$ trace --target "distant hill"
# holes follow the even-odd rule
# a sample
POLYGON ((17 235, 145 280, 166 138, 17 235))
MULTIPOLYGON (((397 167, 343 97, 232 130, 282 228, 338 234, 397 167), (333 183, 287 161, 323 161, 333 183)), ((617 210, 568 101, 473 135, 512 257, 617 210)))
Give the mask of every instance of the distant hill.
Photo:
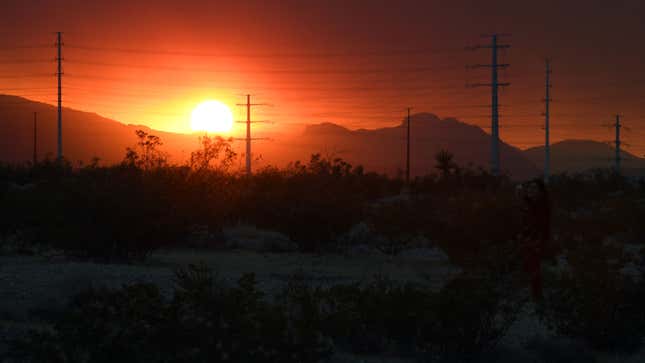
MULTIPOLYGON (((297 143, 302 149, 304 145, 311 151, 317 150, 341 157, 354 164, 363 164, 367 170, 378 170, 393 175, 400 173, 405 164, 405 152, 406 122, 402 121, 399 126, 368 130, 350 130, 335 124, 329 123, 308 126, 302 135, 298 137, 297 143)), ((487 169, 489 165, 490 136, 478 127, 469 125, 452 118, 442 119, 430 113, 422 113, 411 116, 411 174, 422 175, 434 171, 436 153, 442 149, 446 149, 455 155, 455 161, 462 166, 471 165, 475 167, 481 166, 487 169)), ((524 155, 521 150, 502 142, 501 147, 501 165, 503 170, 515 178, 524 179, 537 176, 540 171, 524 155)), ((285 142, 283 149, 289 148, 290 143, 285 142)))
MULTIPOLYGON (((588 140, 565 140, 551 145, 551 168, 553 173, 569 172, 572 173, 593 169, 602 168, 610 168, 614 166, 615 148, 605 143, 588 140)), ((625 151, 621 151, 621 155, 623 160, 623 169, 630 174, 642 174, 645 169, 645 160, 625 151)), ((526 149, 523 154, 535 164, 540 167, 544 166, 545 148, 543 146, 526 149)))
MULTIPOLYGON (((90 113, 64 108, 63 113, 63 149, 65 157, 74 163, 80 161, 87 162, 98 156, 104 163, 110 164, 122 161, 126 147, 131 146, 136 142, 135 131, 141 129, 161 137, 165 147, 173 151, 173 160, 179 160, 198 147, 197 136, 154 131, 145 126, 128 125, 90 113)), ((32 160, 33 151, 33 113, 38 111, 38 153, 40 159, 50 156, 55 157, 57 148, 57 108, 51 105, 31 101, 20 97, 0 95, 0 161, 19 163, 32 160)))
MULTIPOLYGON (((253 144, 254 157, 262 157, 254 164, 258 167, 269 164, 281 166, 294 160, 308 161, 312 153, 320 153, 326 156, 342 157, 353 164, 361 164, 368 170, 397 175, 405 166, 405 121, 397 126, 370 130, 351 130, 332 123, 326 123, 308 126, 301 134, 276 134, 271 141, 259 141, 253 144)), ((109 164, 121 161, 125 154, 125 149, 135 143, 135 130, 142 129, 160 137, 164 144, 163 149, 170 154, 172 162, 183 162, 189 157, 190 152, 198 148, 197 136, 157 131, 144 126, 128 125, 91 113, 64 108, 64 155, 73 162, 81 161, 87 162, 96 157, 109 164)), ((450 118, 441 120, 435 115, 424 113, 412 115, 411 167, 412 175, 422 175, 433 171, 435 163, 434 157, 441 148, 454 153, 456 162, 463 166, 470 165, 488 168, 489 160, 490 136, 481 129, 450 118)), ((48 154, 54 157, 56 149, 56 108, 50 105, 34 102, 20 97, 0 95, 0 160, 7 162, 25 162, 31 160, 33 143, 33 112, 38 112, 38 141, 39 158, 44 158, 48 154)), ((539 175, 539 169, 518 149, 502 142, 501 149, 502 169, 519 180, 539 175)), ((242 156, 243 142, 237 142, 234 147, 242 156)), ((240 159, 239 166, 243 165, 240 159)))

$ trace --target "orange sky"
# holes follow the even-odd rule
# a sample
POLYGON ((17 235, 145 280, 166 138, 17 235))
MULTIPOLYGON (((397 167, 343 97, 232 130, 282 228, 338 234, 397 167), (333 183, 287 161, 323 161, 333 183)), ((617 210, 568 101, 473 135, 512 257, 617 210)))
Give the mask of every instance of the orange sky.
MULTIPOLYGON (((530 5, 513 1, 383 1, 323 1, 250 1, 227 4, 215 1, 93 1, 4 0, 0 6, 0 93, 15 94, 50 103, 55 101, 54 31, 64 31, 64 104, 69 107, 95 112, 127 123, 140 124, 167 131, 190 132, 190 112, 201 100, 217 99, 231 106, 237 119, 244 119, 244 110, 234 107, 246 93, 254 94, 253 101, 272 105, 254 109, 254 118, 275 122, 257 125, 257 136, 269 136, 301 128, 305 124, 329 121, 351 128, 375 128, 399 123, 407 106, 444 117, 453 116, 472 124, 489 126, 489 90, 464 88, 466 82, 488 82, 489 74, 484 70, 465 70, 467 64, 489 62, 489 51, 467 52, 463 47, 487 41, 478 35, 495 31, 513 33, 506 41, 514 46, 500 57, 512 66, 499 77, 513 84, 501 93, 501 138, 523 148, 543 143, 543 134, 544 56, 553 58, 553 141, 569 138, 590 138, 609 142, 614 135, 605 125, 620 111, 631 130, 624 135, 634 153, 645 155, 645 112, 643 108, 645 81, 642 68, 645 53, 638 45, 644 37, 645 7, 638 1, 595 1, 541 2, 530 5)), ((234 129, 232 135, 241 137, 241 129, 234 129)))

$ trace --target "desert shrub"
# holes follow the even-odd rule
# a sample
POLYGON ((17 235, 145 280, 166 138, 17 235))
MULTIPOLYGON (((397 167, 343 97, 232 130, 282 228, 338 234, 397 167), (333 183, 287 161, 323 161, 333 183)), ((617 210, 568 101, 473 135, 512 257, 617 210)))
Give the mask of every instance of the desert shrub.
POLYGON ((330 355, 331 347, 319 335, 313 340, 308 326, 299 327, 299 318, 292 320, 283 306, 268 303, 257 289, 254 275, 244 275, 235 286, 225 287, 204 266, 190 266, 177 274, 177 285, 174 297, 170 300, 163 297, 155 286, 144 284, 131 285, 116 290, 94 289, 81 293, 54 322, 52 329, 33 333, 30 337, 13 344, 11 355, 15 358, 33 362, 286 362, 317 362, 330 355))
POLYGON ((227 140, 220 137, 210 137, 206 135, 199 138, 201 148, 198 150, 191 153, 189 164, 190 168, 197 172, 203 172, 209 170, 216 170, 227 171, 235 160, 236 155, 231 146, 232 139, 227 140))
POLYGON ((359 354, 395 354, 418 357, 422 360, 453 359, 467 360, 492 350, 514 320, 522 302, 491 280, 459 278, 436 293, 420 285, 398 283, 379 277, 369 282, 329 286, 314 286, 300 273, 289 280, 284 290, 271 300, 258 289, 254 274, 243 275, 235 285, 228 285, 203 265, 191 265, 177 271, 173 297, 166 296, 152 284, 135 284, 116 289, 90 289, 77 295, 67 308, 56 314, 49 314, 50 326, 33 332, 30 336, 13 344, 10 356, 29 362, 224 362, 316 362, 329 357, 337 347, 359 354))
POLYGON ((231 288, 227 288, 211 284, 212 278, 203 269, 198 279, 188 276, 180 277, 180 285, 172 305, 173 313, 173 321, 177 321, 177 329, 183 336, 182 342, 187 346, 175 348, 172 350, 186 353, 195 352, 189 361, 210 361, 209 356, 218 361, 249 362, 273 362, 290 361, 315 362, 332 353, 323 340, 311 340, 309 330, 297 329, 300 319, 290 317, 284 306, 268 303, 264 298, 264 294, 257 289, 254 275, 250 274, 242 276, 237 285, 231 288))
POLYGON ((288 316, 291 323, 287 329, 288 334, 293 337, 293 341, 299 346, 301 350, 307 350, 306 346, 315 347, 331 352, 333 348, 333 343, 324 330, 324 322, 327 317, 322 302, 324 290, 312 286, 305 280, 304 275, 300 273, 296 273, 289 280, 286 286, 278 295, 276 300, 278 305, 282 307, 288 316))
POLYGON ((512 191, 506 189, 495 191, 483 191, 471 189, 462 190, 458 189, 450 193, 440 193, 416 200, 410 208, 414 215, 410 217, 411 222, 418 219, 421 232, 430 238, 449 255, 452 262, 467 268, 480 268, 494 266, 498 263, 491 263, 491 253, 504 257, 504 255, 495 253, 501 249, 507 249, 517 238, 522 229, 520 206, 512 191))
POLYGON ((444 359, 469 360, 492 351, 518 316, 524 300, 505 286, 501 286, 491 279, 471 278, 461 278, 452 282, 437 293, 425 287, 409 283, 402 284, 380 277, 365 283, 359 283, 312 287, 301 276, 291 280, 285 294, 289 302, 298 301, 300 307, 297 311, 305 317, 311 331, 321 330, 324 336, 330 336, 340 349, 362 355, 386 355, 393 354, 420 358, 423 362, 444 359))
POLYGON ((11 354, 14 358, 29 362, 111 362, 115 361, 130 362, 163 362, 163 351, 158 349, 160 326, 166 315, 165 307, 158 289, 155 285, 138 284, 125 287, 119 290, 95 289, 86 290, 75 297, 67 309, 57 319, 52 329, 32 332, 31 336, 14 344, 11 354))
POLYGON ((378 278, 366 284, 337 285, 326 289, 322 295, 322 303, 326 310, 326 317, 323 321, 325 332, 334 338, 337 344, 345 349, 358 354, 374 354, 395 353, 409 355, 415 353, 418 328, 429 318, 434 294, 430 290, 410 284, 399 284, 383 278, 378 278))
POLYGON ((168 155, 160 149, 163 143, 158 136, 150 134, 143 130, 136 130, 135 133, 137 137, 137 142, 134 146, 126 148, 126 154, 124 159, 122 165, 129 167, 147 171, 158 169, 167 165, 168 155))
MULTIPOLYGON (((520 259, 513 250, 517 248, 517 236, 522 229, 521 204, 515 194, 513 183, 506 177, 495 177, 484 171, 455 166, 445 152, 438 164, 441 175, 418 178, 411 183, 409 196, 393 203, 402 190, 402 180, 364 171, 360 166, 353 166, 342 160, 315 155, 306 163, 294 163, 284 168, 266 167, 249 177, 226 171, 233 156, 225 139, 202 140, 201 149, 194 153, 192 166, 168 166, 163 161, 160 140, 141 134, 138 142, 130 151, 130 158, 120 166, 104 167, 94 164, 76 168, 47 159, 34 166, 0 165, 0 236, 24 235, 26 244, 50 244, 72 255, 110 260, 139 260, 158 248, 183 246, 196 225, 215 237, 227 225, 244 223, 286 234, 305 252, 332 252, 338 250, 337 238, 359 223, 366 223, 378 234, 386 237, 390 244, 383 249, 393 254, 406 247, 407 242, 420 235, 432 240, 449 255, 452 262, 467 268, 505 266, 500 270, 507 270, 520 259)), ((554 246, 553 250, 568 249, 572 241, 602 238, 622 233, 634 240, 645 232, 644 188, 613 173, 597 172, 588 174, 554 176, 548 188, 554 200, 553 231, 562 245, 554 246)))
POLYGON ((637 186, 633 185, 624 177, 612 170, 608 169, 606 170, 595 170, 582 173, 572 174, 561 174, 552 176, 549 183, 554 199, 558 200, 559 205, 563 208, 570 210, 580 207, 581 203, 596 200, 601 200, 607 198, 609 194, 617 191, 628 192, 637 191, 637 186))
POLYGON ((89 176, 81 175, 62 183, 43 183, 32 205, 35 210, 30 215, 32 219, 29 224, 39 225, 40 239, 49 241, 56 247, 74 255, 107 259, 140 259, 159 247, 170 244, 182 235, 181 219, 186 216, 178 215, 171 198, 172 194, 167 192, 161 175, 144 175, 137 170, 121 169, 101 170, 102 175, 89 176))
POLYGON ((645 301, 645 284, 622 274, 620 270, 621 264, 618 258, 611 258, 617 255, 616 251, 611 251, 611 246, 605 246, 601 243, 589 243, 569 252, 569 260, 572 270, 553 275, 548 283, 549 287, 546 291, 545 299, 540 311, 542 319, 556 332, 570 338, 581 339, 595 349, 611 352, 633 353, 639 349, 645 336, 645 313, 642 308, 645 301))
POLYGON ((428 319, 426 325, 420 327, 418 344, 424 361, 448 360, 465 361, 472 360, 493 351, 517 318, 523 306, 525 299, 507 285, 484 275, 477 276, 462 276, 452 281, 444 287, 434 300, 430 308, 432 319, 428 319))
POLYGON ((524 345, 526 350, 537 358, 536 362, 555 363, 594 363, 598 362, 597 356, 591 348, 583 342, 561 337, 551 337, 535 336, 528 339, 524 345))
POLYGON ((11 235, 18 233, 29 236, 32 243, 45 243, 76 256, 107 260, 140 260, 155 250, 164 247, 180 246, 189 234, 190 227, 196 224, 206 226, 212 231, 218 231, 222 225, 232 220, 233 194, 230 190, 231 177, 216 171, 202 171, 198 175, 187 168, 173 167, 162 168, 146 171, 129 167, 84 167, 63 178, 34 179, 24 188, 8 187, 0 193, 0 214, 4 217, 0 223, 0 234, 11 235))
POLYGON ((438 230, 441 226, 437 222, 432 212, 431 199, 418 197, 411 200, 399 200, 379 203, 370 207, 367 211, 365 218, 374 232, 379 235, 385 237, 383 241, 367 241, 372 244, 381 243, 381 245, 374 245, 383 253, 395 255, 404 249, 409 248, 411 243, 418 237, 427 235, 431 238, 435 238, 439 234, 438 230))
POLYGON ((248 180, 242 180, 239 201, 239 217, 260 227, 276 230, 285 234, 299 244, 301 250, 310 252, 325 250, 337 247, 332 242, 341 234, 363 219, 365 204, 371 199, 398 193, 397 183, 383 176, 372 173, 364 173, 361 167, 354 167, 340 159, 327 159, 314 154, 308 164, 302 164, 297 162, 282 170, 269 168, 260 171, 248 180))
POLYGON ((452 262, 466 268, 496 268, 500 265, 512 264, 516 257, 512 251, 517 244, 516 239, 522 230, 521 209, 521 200, 516 196, 514 183, 506 176, 495 176, 482 169, 475 169, 471 167, 460 167, 454 164, 449 152, 443 151, 436 156, 439 175, 432 174, 416 179, 412 186, 412 191, 415 198, 411 199, 409 223, 416 220, 420 230, 448 254, 452 262), (498 261, 499 257, 505 261, 498 261))

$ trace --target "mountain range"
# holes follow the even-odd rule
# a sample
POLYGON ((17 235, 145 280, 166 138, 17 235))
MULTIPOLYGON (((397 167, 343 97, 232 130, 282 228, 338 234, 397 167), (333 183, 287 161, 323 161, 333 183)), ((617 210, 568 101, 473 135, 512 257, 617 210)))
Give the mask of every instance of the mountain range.
MULTIPOLYGON (((393 175, 399 174, 403 168, 406 152, 407 121, 402 121, 399 125, 387 128, 350 130, 337 125, 328 123, 308 126, 301 137, 315 150, 326 148, 352 163, 361 164, 368 170, 377 170, 393 175)), ((452 118, 442 119, 428 112, 412 115, 410 123, 411 133, 411 175, 422 175, 435 171, 435 155, 442 149, 450 151, 459 165, 476 167, 489 165, 490 136, 480 128, 464 123, 452 118)), ((500 147, 502 169, 516 178, 523 179, 538 175, 539 171, 523 154, 518 148, 502 143, 500 147)))
MULTIPOLYGON (((366 170, 386 173, 390 175, 401 175, 405 162, 407 121, 402 120, 397 126, 383 128, 351 130, 333 123, 309 125, 300 134, 287 133, 274 135, 273 140, 254 143, 254 158, 260 157, 255 166, 270 165, 282 166, 294 160, 307 161, 313 152, 332 157, 340 157, 353 164, 362 164, 366 170)), ((117 163, 123 159, 126 147, 131 146, 136 142, 135 131, 140 129, 161 137, 163 148, 170 156, 170 161, 176 163, 185 162, 192 151, 199 147, 197 135, 182 134, 153 130, 146 126, 129 125, 91 113, 65 108, 63 126, 64 154, 72 162, 87 162, 97 156, 105 164, 117 163)), ((443 149, 450 151, 459 165, 488 168, 489 162, 490 136, 480 128, 452 118, 442 119, 430 113, 421 113, 411 116, 411 175, 423 175, 433 171, 435 163, 434 154, 443 149)), ((54 156, 56 148, 56 137, 57 111, 54 106, 14 96, 0 95, 0 161, 16 163, 31 161, 33 152, 33 113, 38 112, 38 157, 54 156)), ((612 150, 610 146, 598 142, 583 140, 569 140, 552 145, 552 168, 554 172, 565 171, 578 171, 595 167, 607 167, 612 150)), ((544 148, 533 148, 523 151, 502 141, 500 146, 501 168, 515 179, 524 179, 539 176, 543 164, 544 148)), ((645 167, 645 160, 627 153, 622 153, 630 167, 645 167)), ((239 154, 243 154, 243 142, 235 143, 234 147, 239 154)))
MULTIPOLYGON (((198 146, 197 138, 193 136, 153 130, 146 126, 126 125, 115 120, 109 119, 93 113, 63 108, 63 151, 67 159, 74 163, 90 161, 95 157, 108 164, 117 163, 124 158, 126 147, 132 146, 136 142, 135 131, 139 129, 159 136, 164 143, 164 147, 171 151, 172 161, 178 161, 186 157, 198 146)), ((37 151, 39 159, 55 156, 57 148, 57 108, 48 104, 31 101, 20 97, 0 95, 0 161, 18 163, 32 160, 34 131, 34 112, 37 113, 37 151)))
MULTIPOLYGON (((551 157, 551 168, 553 173, 560 173, 565 172, 574 173, 592 169, 600 169, 613 167, 615 164, 615 153, 616 149, 609 144, 590 140, 565 140, 560 142, 553 144, 550 151, 551 157)), ((622 171, 628 175, 645 175, 645 160, 621 149, 622 171)), ((544 146, 528 148, 524 153, 535 165, 540 166, 544 165, 545 154, 545 150, 544 146)))

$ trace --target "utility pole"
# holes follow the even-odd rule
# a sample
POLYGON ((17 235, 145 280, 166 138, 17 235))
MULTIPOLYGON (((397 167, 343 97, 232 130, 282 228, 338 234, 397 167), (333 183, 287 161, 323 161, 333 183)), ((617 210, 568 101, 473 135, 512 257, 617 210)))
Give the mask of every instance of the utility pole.
POLYGON ((510 48, 510 45, 498 44, 498 37, 504 35, 494 34, 486 37, 491 37, 491 45, 480 45, 468 48, 472 50, 484 48, 491 49, 491 64, 479 64, 470 67, 475 68, 491 68, 491 83, 472 84, 470 87, 491 87, 491 173, 496 176, 500 173, 499 137, 499 99, 498 95, 499 87, 509 86, 511 83, 500 83, 498 77, 498 69, 508 68, 509 64, 499 64, 498 59, 498 50, 510 48))
POLYGON ((247 175, 251 175, 252 170, 251 169, 251 110, 250 95, 247 95, 247 110, 246 133, 246 169, 247 175))
POLYGON ((616 173, 620 173, 621 169, 621 148, 620 131, 622 127, 620 117, 620 115, 616 115, 616 120, 614 125, 615 129, 615 167, 616 173))
POLYGON ((251 144, 253 140, 262 140, 259 138, 251 138, 251 123, 261 123, 267 121, 251 121, 251 108, 255 106, 265 106, 265 104, 251 104, 251 95, 247 93, 246 98, 246 104, 237 104, 237 106, 242 106, 246 107, 247 113, 247 117, 246 121, 237 121, 237 123, 246 123, 246 137, 238 140, 246 140, 246 173, 248 177, 252 174, 251 153, 251 144))
POLYGON ((546 74, 545 78, 546 82, 545 89, 545 154, 544 175, 544 179, 547 184, 550 177, 550 100, 551 102, 550 94, 550 90, 552 86, 550 78, 551 74, 551 67, 550 60, 546 58, 546 74))
POLYGON ((62 61, 62 33, 57 31, 57 40, 56 44, 57 48, 57 63, 58 67, 57 69, 58 91, 58 117, 57 121, 58 133, 58 146, 57 153, 58 161, 62 163, 63 155, 63 146, 62 123, 62 61))
POLYGON ((410 139, 411 117, 410 113, 412 108, 408 107, 407 110, 407 134, 406 155, 406 183, 409 184, 410 182, 410 145, 411 141, 410 139))
POLYGON ((37 154, 37 112, 34 112, 33 129, 33 166, 35 167, 38 161, 37 154))

